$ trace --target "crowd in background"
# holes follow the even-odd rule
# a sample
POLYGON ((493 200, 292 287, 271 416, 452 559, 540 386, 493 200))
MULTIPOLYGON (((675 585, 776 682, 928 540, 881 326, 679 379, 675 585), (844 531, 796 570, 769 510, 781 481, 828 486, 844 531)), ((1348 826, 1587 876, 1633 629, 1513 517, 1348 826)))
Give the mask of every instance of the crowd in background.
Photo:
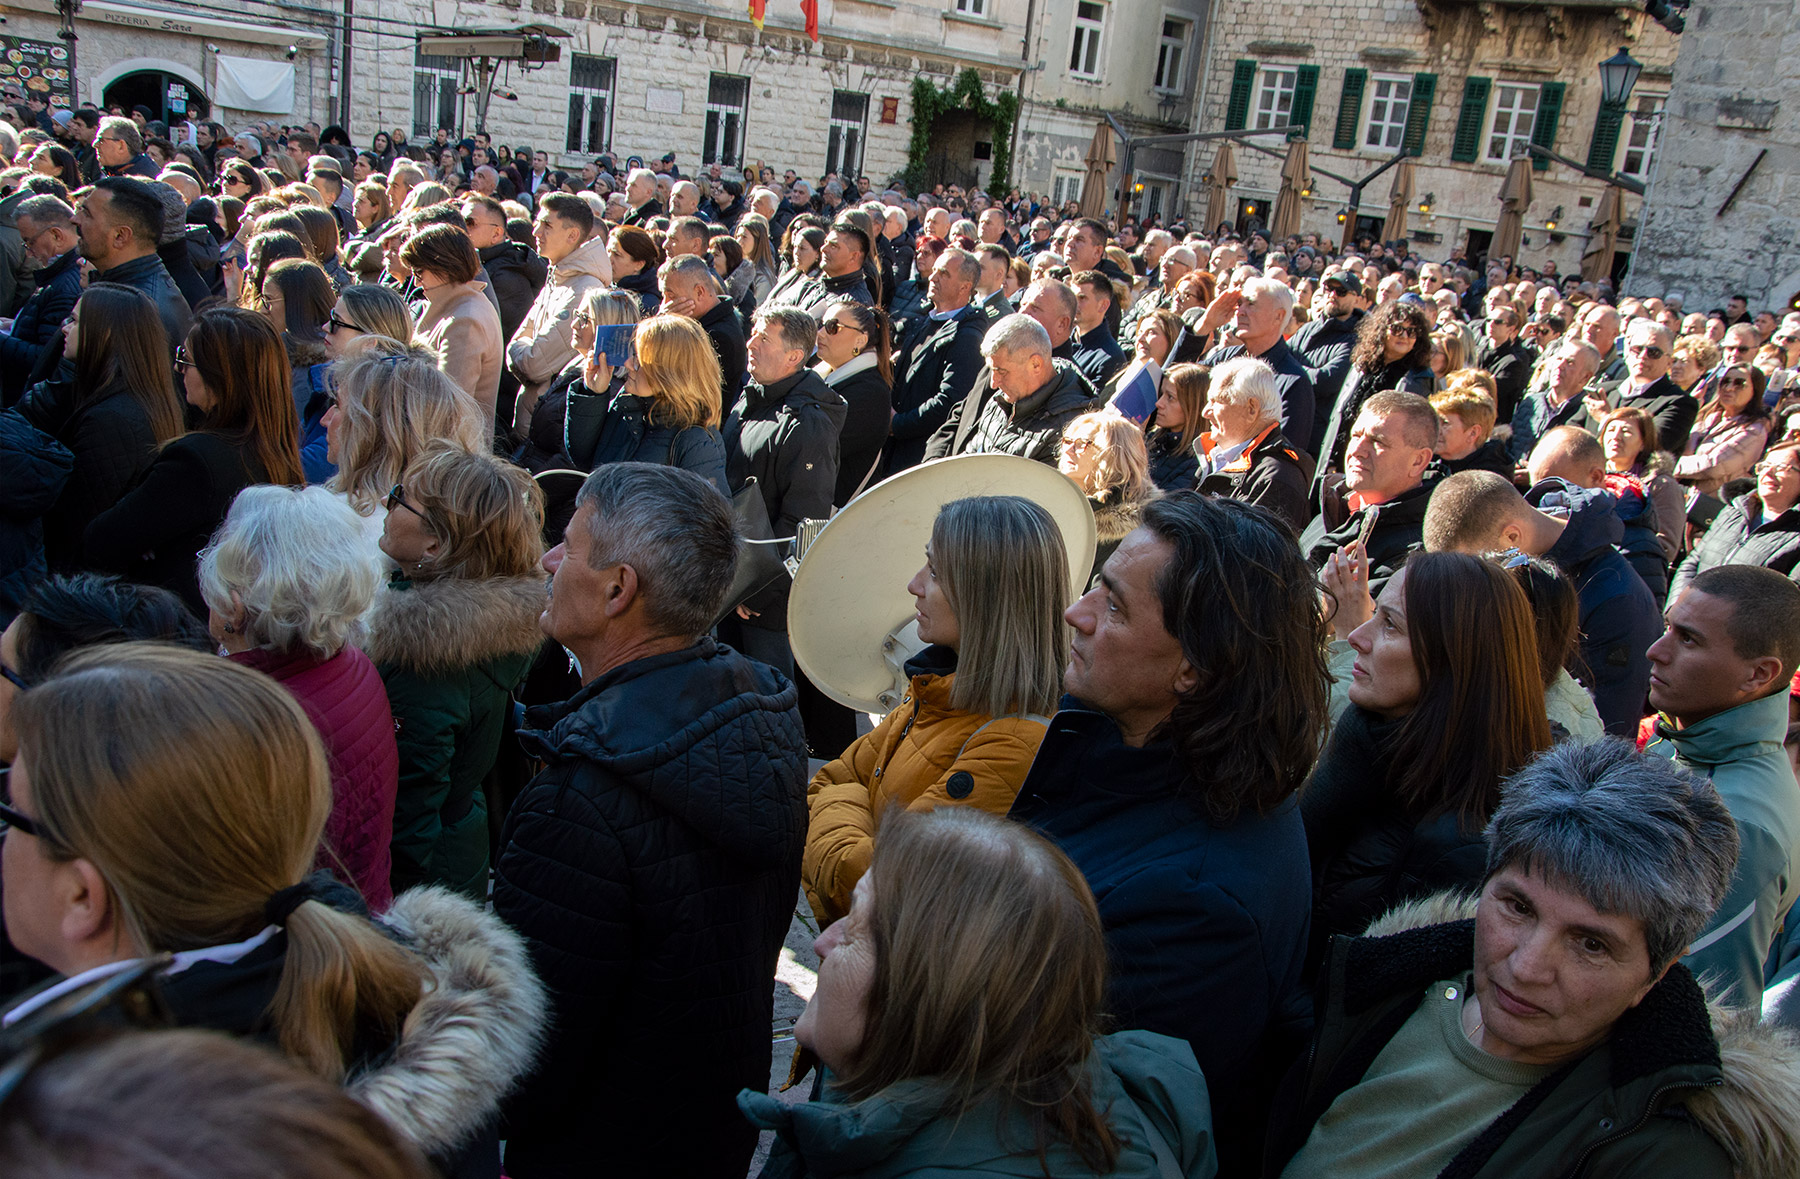
POLYGON ((340 127, 165 125, 137 112, 20 108, 0 135, 0 754, 6 765, 1 1039, 29 1067, 0 1077, 0 1159, 39 1175, 115 1173, 99 1157, 200 1174, 183 1151, 218 1134, 217 1173, 561 1176, 603 1170, 738 1179, 762 1130, 777 1140, 764 1175, 1079 1175, 1794 1174, 1800 1143, 1800 780, 1800 313, 1635 296, 1505 258, 1421 260, 1407 242, 1273 240, 1257 226, 1122 223, 946 184, 913 194, 853 177, 600 156, 573 173, 485 135, 377 133, 360 149, 340 127), (946 504, 911 583, 919 642, 900 706, 859 718, 796 665, 787 571, 741 540, 783 538, 920 463, 987 453, 1058 469, 1091 505, 1097 552, 1073 554, 1044 506, 1005 494, 946 504), (767 1093, 772 976, 800 894, 823 961, 793 1062, 807 1102, 767 1093), (68 1031, 110 1021, 188 1029, 88 1039, 68 1031), (210 1047, 198 1030, 264 1044, 289 1061, 210 1047))

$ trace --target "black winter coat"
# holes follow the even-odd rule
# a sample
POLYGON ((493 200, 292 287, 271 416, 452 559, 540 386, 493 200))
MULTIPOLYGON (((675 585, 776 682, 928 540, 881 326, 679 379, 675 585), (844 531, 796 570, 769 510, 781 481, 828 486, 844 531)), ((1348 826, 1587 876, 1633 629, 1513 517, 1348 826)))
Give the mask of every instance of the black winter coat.
POLYGON ((1308 436, 1308 444, 1313 454, 1318 452, 1331 419, 1331 413, 1348 374, 1359 329, 1366 312, 1357 309, 1344 319, 1328 317, 1316 319, 1302 326, 1289 341, 1289 347, 1303 362, 1312 378, 1315 392, 1314 413, 1308 436))
MULTIPOLYGON (((735 493, 752 475, 757 479, 774 536, 794 536, 802 519, 829 519, 836 487, 839 462, 839 440, 847 415, 846 402, 809 369, 768 387, 749 382, 724 426, 728 484, 735 493)), ((760 615, 749 624, 785 631, 787 596, 792 580, 782 577, 744 604, 760 615)))
POLYGON ((1373 920, 1399 903, 1450 889, 1475 891, 1485 874, 1486 847, 1481 830, 1463 831, 1454 814, 1419 820, 1406 813, 1394 794, 1391 744, 1403 722, 1385 720, 1353 703, 1342 713, 1300 799, 1311 860, 1314 896, 1309 967, 1317 964, 1331 935, 1359 936, 1373 920))
POLYGON ((1017 455, 1055 466, 1058 461, 1063 430, 1077 417, 1100 406, 1093 386, 1073 362, 1053 359, 1051 377, 1039 389, 1015 405, 998 396, 991 398, 982 410, 967 447, 957 453, 1017 455))
POLYGON ((552 992, 553 1022, 539 1066, 506 1106, 507 1172, 516 1179, 593 1174, 597 1159, 609 1175, 742 1176, 757 1139, 734 1105, 739 1089, 767 1087, 773 970, 793 914, 807 827, 807 755, 794 685, 775 671, 704 637, 690 648, 634 661, 600 675, 568 701, 528 711, 520 743, 547 764, 512 804, 503 832, 494 893, 495 912, 526 937, 537 972, 552 992))
POLYGON ((200 274, 193 261, 186 236, 158 246, 158 254, 181 296, 190 308, 199 307, 213 296, 213 292, 205 277, 200 274))
POLYGON ((506 240, 478 251, 480 260, 488 275, 489 287, 498 304, 504 339, 509 341, 525 318, 547 278, 547 263, 520 243, 506 240))
POLYGON ((1282 519, 1297 536, 1305 529, 1311 515, 1307 492, 1311 474, 1312 460, 1289 441, 1277 427, 1268 433, 1233 462, 1199 480, 1196 489, 1204 494, 1222 496, 1267 508, 1282 519))
POLYGON ((656 313, 660 306, 661 296, 656 274, 653 269, 647 267, 637 273, 618 279, 614 285, 619 288, 633 293, 639 300, 642 316, 646 318, 656 313))
MULTIPOLYGON (((1274 369, 1282 401, 1281 432, 1291 440, 1309 436, 1317 402, 1310 372, 1285 340, 1279 339, 1256 358, 1265 361, 1274 369)), ((1242 344, 1229 344, 1213 348, 1200 362, 1213 367, 1248 354, 1242 344)))
POLYGON ((870 476, 888 436, 888 425, 891 418, 891 387, 875 365, 852 374, 829 386, 846 401, 846 416, 840 436, 840 458, 833 505, 841 508, 862 487, 873 484, 880 473, 870 476))
POLYGON ((1196 484, 1198 459, 1191 446, 1181 446, 1181 431, 1162 429, 1152 429, 1147 440, 1150 476, 1157 488, 1165 492, 1193 490, 1196 484))
POLYGON ((0 621, 11 623, 29 590, 46 575, 43 516, 63 493, 74 463, 67 449, 14 410, 0 411, 0 621))
POLYGON ((168 346, 172 357, 176 347, 185 339, 192 320, 190 306, 160 257, 150 254, 120 264, 108 270, 94 273, 89 281, 119 283, 142 291, 155 303, 168 335, 168 346))
POLYGON ((721 367, 721 382, 719 408, 721 422, 735 403, 742 389, 747 373, 747 350, 745 330, 735 302, 728 297, 722 297, 716 306, 697 321, 706 334, 721 367))
POLYGON ((139 400, 123 389, 81 406, 69 364, 63 364, 53 379, 33 385, 17 408, 35 426, 53 436, 72 453, 74 468, 68 485, 46 516, 46 553, 52 572, 71 572, 84 567, 83 537, 93 518, 114 506, 148 469, 158 455, 152 425, 139 400))
POLYGON ((1497 348, 1491 347, 1483 348, 1479 355, 1479 367, 1489 372, 1495 379, 1497 398, 1497 421, 1509 422, 1528 386, 1537 358, 1537 352, 1521 340, 1516 338, 1497 348))
POLYGON ((1423 484, 1389 502, 1350 513, 1339 486, 1324 487, 1321 513, 1308 524, 1299 539, 1302 552, 1315 569, 1322 569, 1329 556, 1358 538, 1367 513, 1379 513, 1367 542, 1371 594, 1377 597, 1389 578, 1403 565, 1410 553, 1422 547, 1422 526, 1430 490, 1423 484))
POLYGON ((534 408, 528 443, 517 459, 535 473, 554 468, 590 471, 610 462, 639 462, 680 467, 700 475, 728 496, 724 447, 719 430, 702 426, 679 430, 651 421, 651 400, 623 393, 621 381, 613 389, 597 394, 585 387, 578 361, 558 376, 534 408))
POLYGON ((207 611, 197 586, 197 555, 223 520, 239 490, 268 478, 251 439, 198 430, 174 440, 160 451, 139 482, 114 505, 94 518, 85 531, 85 559, 89 567, 118 574, 132 581, 163 586, 180 595, 201 618, 207 611))
POLYGON ((923 306, 895 357, 894 415, 886 469, 892 474, 920 463, 932 434, 945 423, 952 409, 968 394, 985 365, 979 349, 989 324, 978 308, 970 305, 945 322, 931 319, 923 306))
POLYGON ((1768 518, 1759 492, 1751 492, 1729 502, 1676 570, 1667 597, 1672 602, 1700 572, 1721 565, 1751 565, 1765 567, 1793 578, 1800 569, 1800 504, 1772 518, 1768 518))
POLYGON ((28 380, 48 345, 54 340, 60 345, 60 330, 81 293, 78 250, 72 249, 37 272, 37 288, 22 307, 9 333, 0 340, 0 401, 10 405, 26 389, 28 380))

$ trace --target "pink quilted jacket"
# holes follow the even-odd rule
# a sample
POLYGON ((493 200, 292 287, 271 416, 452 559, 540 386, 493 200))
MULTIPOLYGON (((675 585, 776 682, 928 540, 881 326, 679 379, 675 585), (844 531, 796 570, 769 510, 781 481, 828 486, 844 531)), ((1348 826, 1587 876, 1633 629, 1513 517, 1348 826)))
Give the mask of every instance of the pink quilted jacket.
POLYGON ((328 754, 332 779, 333 803, 318 864, 359 888, 373 914, 383 912, 393 900, 390 882, 390 849, 398 774, 398 759, 393 722, 384 682, 368 657, 349 645, 324 661, 309 653, 287 653, 255 648, 229 657, 263 672, 284 685, 298 700, 321 735, 328 754))

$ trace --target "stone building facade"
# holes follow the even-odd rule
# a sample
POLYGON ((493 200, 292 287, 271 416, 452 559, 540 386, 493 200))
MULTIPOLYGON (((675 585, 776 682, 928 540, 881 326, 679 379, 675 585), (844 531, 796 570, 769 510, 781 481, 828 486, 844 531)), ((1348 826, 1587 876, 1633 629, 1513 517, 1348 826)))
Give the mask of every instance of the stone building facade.
MULTIPOLYGON (((1338 239, 1349 189, 1318 170, 1361 179, 1406 146, 1418 151, 1407 235, 1423 258, 1443 258, 1460 246, 1474 259, 1483 255, 1500 211, 1499 197, 1509 160, 1531 141, 1593 167, 1648 178, 1658 155, 1656 136, 1676 57, 1677 39, 1627 3, 1436 0, 1269 0, 1256 5, 1220 5, 1212 20, 1202 102, 1193 128, 1197 131, 1268 128, 1277 131, 1257 141, 1281 154, 1286 133, 1304 130, 1317 183, 1302 217, 1302 230, 1338 239), (1627 113, 1619 118, 1602 110, 1598 64, 1623 46, 1644 65, 1627 113)), ((1577 269, 1604 184, 1559 163, 1545 161, 1536 172, 1519 263, 1536 267, 1552 261, 1563 274, 1577 269)), ((1237 150, 1239 223, 1266 216, 1279 187, 1282 160, 1247 148, 1237 150)), ((1363 190, 1361 227, 1380 237, 1389 199, 1391 171, 1363 190)), ((1188 208, 1195 217, 1204 212, 1198 177, 1213 161, 1216 145, 1202 142, 1191 153, 1193 176, 1188 208)), ((1642 200, 1627 195, 1619 267, 1627 260, 1642 200)))
POLYGON ((1684 292, 1688 309, 1723 307, 1728 295, 1745 295, 1752 309, 1793 307, 1800 303, 1800 110, 1793 96, 1800 87, 1800 7, 1792 0, 1732 0, 1697 4, 1689 10, 1662 135, 1659 164, 1647 194, 1648 207, 1627 289, 1634 293, 1684 292))
MULTIPOLYGON (((1098 123, 1108 114, 1130 136, 1180 134, 1190 129, 1203 58, 1208 0, 1043 0, 1028 47, 1014 187, 1048 196, 1057 204, 1080 198, 1087 165, 1085 160, 1098 123)), ((1186 176, 1183 146, 1146 146, 1134 157, 1134 180, 1144 188, 1132 195, 1137 213, 1159 213, 1165 221, 1181 204, 1186 176)), ((1120 167, 1109 175, 1106 209, 1116 209, 1120 167)))
MULTIPOLYGON (((1023 23, 958 12, 958 0, 820 0, 820 40, 808 39, 797 0, 770 0, 763 30, 755 29, 741 0, 680 0, 627 4, 596 0, 531 0, 523 4, 404 0, 382 5, 383 16, 425 27, 464 29, 546 24, 572 34, 560 40, 561 60, 527 72, 515 64, 501 77, 500 88, 518 96, 493 100, 487 126, 495 141, 547 150, 557 165, 574 166, 603 152, 651 159, 672 151, 685 172, 715 161, 728 166, 759 162, 814 178, 830 171, 867 175, 877 187, 907 166, 915 77, 946 87, 966 68, 978 70, 989 93, 1016 85, 1023 23)), ((385 35, 352 46, 351 129, 359 143, 378 129, 402 128, 416 139, 443 121, 473 131, 473 99, 455 94, 463 82, 458 63, 421 56, 407 38, 385 35)), ((985 141, 972 137, 972 153, 979 158, 985 141)))

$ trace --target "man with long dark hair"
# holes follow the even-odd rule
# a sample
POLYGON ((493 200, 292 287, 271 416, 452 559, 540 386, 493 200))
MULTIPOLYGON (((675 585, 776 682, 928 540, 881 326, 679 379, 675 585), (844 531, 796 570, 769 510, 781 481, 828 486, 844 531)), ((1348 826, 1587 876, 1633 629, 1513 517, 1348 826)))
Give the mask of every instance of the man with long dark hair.
POLYGON ((1328 679, 1322 655, 1324 627, 1316 584, 1286 525, 1268 511, 1229 500, 1182 493, 1148 504, 1142 527, 1127 536, 1101 570, 1098 585, 1064 614, 1075 630, 1063 701, 1011 813, 1056 840, 1078 865, 1097 897, 1113 970, 1106 1006, 1122 1028, 1144 1029, 1189 1040, 1208 1080, 1223 1174, 1253 1173, 1271 1088, 1303 1033, 1308 1003, 1300 981, 1311 903, 1306 835, 1293 796, 1316 758, 1326 715, 1328 679))

